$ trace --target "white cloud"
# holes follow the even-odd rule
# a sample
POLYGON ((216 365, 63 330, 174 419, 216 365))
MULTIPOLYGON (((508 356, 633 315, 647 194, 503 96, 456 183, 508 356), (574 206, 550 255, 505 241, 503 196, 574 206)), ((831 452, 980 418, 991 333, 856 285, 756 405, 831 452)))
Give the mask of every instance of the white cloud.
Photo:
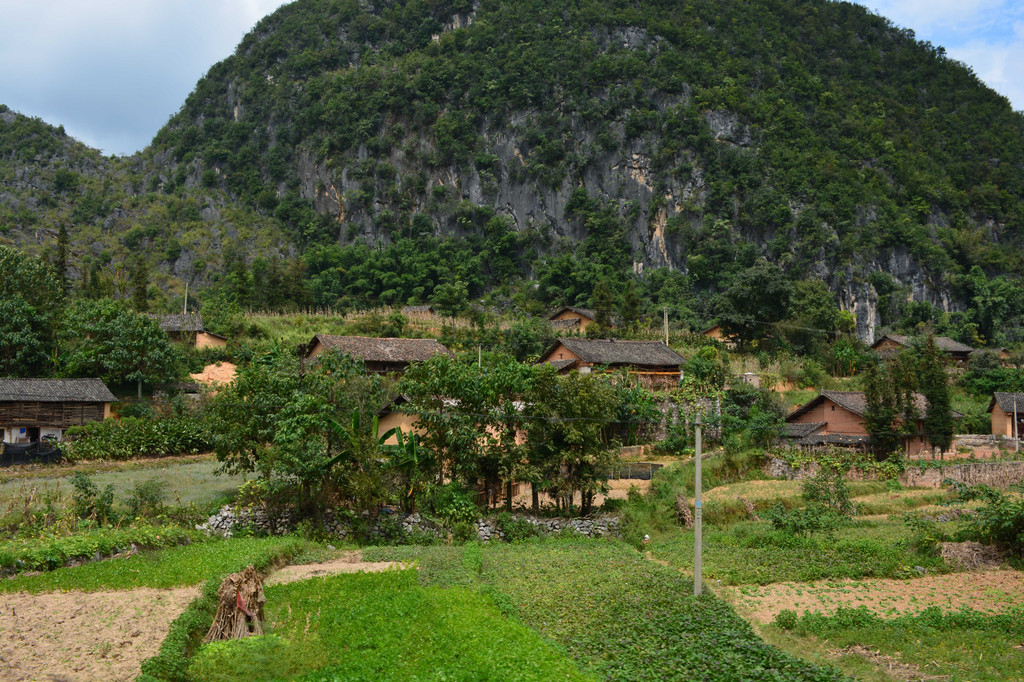
POLYGON ((160 127, 177 110, 196 83, 214 63, 228 57, 246 32, 261 18, 283 4, 284 0, 155 0, 129 2, 124 0, 58 0, 38 1, 10 0, 0 3, 0 103, 53 124, 63 124, 70 134, 109 153, 131 153, 145 146, 160 127))

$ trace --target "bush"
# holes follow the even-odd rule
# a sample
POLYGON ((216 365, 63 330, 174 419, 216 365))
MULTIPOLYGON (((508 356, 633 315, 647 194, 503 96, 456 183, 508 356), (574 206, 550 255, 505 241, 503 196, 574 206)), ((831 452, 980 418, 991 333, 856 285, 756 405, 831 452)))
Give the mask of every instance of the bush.
POLYGON ((515 517, 507 512, 502 512, 496 519, 498 529, 504 534, 504 539, 508 542, 521 542, 529 538, 539 535, 539 529, 536 524, 532 523, 527 519, 515 517))
MULTIPOLYGON (((984 485, 969 486, 951 479, 946 479, 945 484, 950 485, 956 497, 950 504, 960 504, 973 500, 980 500, 986 502, 975 513, 961 521, 960 534, 965 538, 988 544, 998 543, 1007 546, 1016 557, 1024 557, 1024 497, 1012 497, 1003 492, 984 485)), ((1018 485, 1017 488, 1024 490, 1024 485, 1018 485)))
POLYGON ((457 482, 435 486, 427 491, 427 508, 444 523, 453 526, 463 523, 471 523, 479 516, 479 510, 473 500, 472 494, 457 482))
POLYGON ((167 485, 164 481, 154 478, 135 484, 132 492, 127 501, 129 515, 134 518, 155 516, 163 511, 167 485))
POLYGON ((69 479, 74 489, 73 498, 73 510, 76 517, 80 519, 95 519, 101 526, 116 519, 112 509, 114 500, 113 485, 107 485, 101 493, 93 481, 85 473, 77 472, 69 479))
POLYGON ((805 535, 810 536, 818 532, 833 533, 841 526, 845 518, 831 509, 818 505, 787 510, 781 503, 765 512, 764 517, 771 522, 775 529, 795 536, 805 535))
POLYGON ((61 449, 68 461, 91 460, 127 460, 145 456, 161 456, 193 454, 209 450, 212 446, 211 436, 203 422, 193 417, 175 417, 162 419, 127 418, 111 419, 68 428, 61 449))
POLYGON ((803 486, 802 496, 809 506, 819 506, 833 511, 841 516, 852 516, 855 512, 855 506, 851 500, 849 488, 844 475, 839 468, 830 466, 822 465, 817 474, 813 477, 806 480, 803 486))

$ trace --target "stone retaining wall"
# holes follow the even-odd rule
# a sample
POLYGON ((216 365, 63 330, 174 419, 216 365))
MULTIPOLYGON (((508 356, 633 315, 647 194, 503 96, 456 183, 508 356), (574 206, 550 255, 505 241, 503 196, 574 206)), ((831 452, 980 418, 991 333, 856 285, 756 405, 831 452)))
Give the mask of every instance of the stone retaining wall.
MULTIPOLYGON (((939 467, 922 467, 909 463, 898 479, 900 484, 909 487, 940 487, 944 480, 951 479, 970 485, 982 484, 1004 488, 1024 481, 1024 461, 1002 461, 998 462, 968 462, 939 467)), ((775 478, 784 478, 788 480, 801 480, 814 476, 821 467, 815 462, 809 462, 806 466, 796 469, 782 459, 771 457, 764 468, 766 474, 775 478)), ((868 473, 856 468, 851 468, 847 475, 850 480, 871 480, 877 478, 876 474, 868 473)))
MULTIPOLYGON (((206 523, 197 525, 196 529, 207 533, 230 537, 238 528, 245 527, 262 534, 283 534, 295 529, 296 518, 293 511, 284 512, 273 524, 263 508, 234 510, 229 504, 209 518, 206 523)), ((539 517, 523 514, 514 514, 513 519, 524 520, 538 528, 541 534, 551 534, 569 531, 588 537, 600 537, 618 534, 620 518, 606 515, 584 518, 539 517)), ((389 524, 393 529, 396 522, 390 519, 398 519, 403 532, 407 535, 417 533, 441 537, 447 534, 434 523, 417 513, 406 515, 396 512, 389 513, 385 510, 373 520, 369 535, 381 537, 387 534, 389 524)), ((505 538, 494 518, 482 517, 475 522, 478 538, 482 541, 505 538)), ((350 535, 351 529, 348 523, 340 521, 331 509, 324 513, 323 522, 328 531, 342 539, 350 535)))

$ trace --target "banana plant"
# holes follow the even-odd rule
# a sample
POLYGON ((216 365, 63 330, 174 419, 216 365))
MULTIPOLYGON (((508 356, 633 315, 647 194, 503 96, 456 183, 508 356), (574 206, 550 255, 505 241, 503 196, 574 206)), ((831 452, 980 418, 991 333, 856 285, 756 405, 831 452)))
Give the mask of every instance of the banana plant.
POLYGON ((382 446, 388 455, 388 466, 401 473, 409 483, 409 488, 406 494, 406 507, 409 512, 414 510, 416 495, 423 486, 424 478, 422 474, 425 468, 430 468, 433 464, 433 458, 429 450, 420 447, 419 436, 413 432, 407 436, 397 427, 385 433, 381 438, 386 440, 394 435, 396 443, 382 446))

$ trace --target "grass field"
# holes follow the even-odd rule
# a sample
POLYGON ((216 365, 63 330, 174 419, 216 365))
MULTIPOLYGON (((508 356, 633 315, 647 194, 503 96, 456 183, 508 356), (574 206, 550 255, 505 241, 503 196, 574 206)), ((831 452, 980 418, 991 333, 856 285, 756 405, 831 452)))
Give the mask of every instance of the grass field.
POLYGON ((694 598, 692 581, 677 571, 648 561, 626 544, 616 541, 551 539, 521 544, 454 547, 385 547, 368 549, 363 556, 369 560, 417 560, 421 582, 428 586, 475 585, 510 617, 521 621, 563 647, 582 669, 606 680, 683 679, 733 680, 738 679, 830 680, 842 678, 835 670, 810 665, 765 644, 725 603, 710 595, 694 598))
POLYGON ((8 525, 35 511, 60 510, 67 508, 72 502, 74 490, 68 479, 76 472, 86 473, 101 491, 108 485, 113 485, 115 500, 122 502, 129 496, 136 485, 154 479, 163 483, 166 504, 177 506, 191 505, 204 506, 213 505, 231 498, 245 479, 239 475, 222 475, 217 473, 220 465, 211 455, 201 457, 167 458, 118 463, 95 463, 71 466, 43 467, 0 473, 0 513, 4 518, 4 525, 8 525))

